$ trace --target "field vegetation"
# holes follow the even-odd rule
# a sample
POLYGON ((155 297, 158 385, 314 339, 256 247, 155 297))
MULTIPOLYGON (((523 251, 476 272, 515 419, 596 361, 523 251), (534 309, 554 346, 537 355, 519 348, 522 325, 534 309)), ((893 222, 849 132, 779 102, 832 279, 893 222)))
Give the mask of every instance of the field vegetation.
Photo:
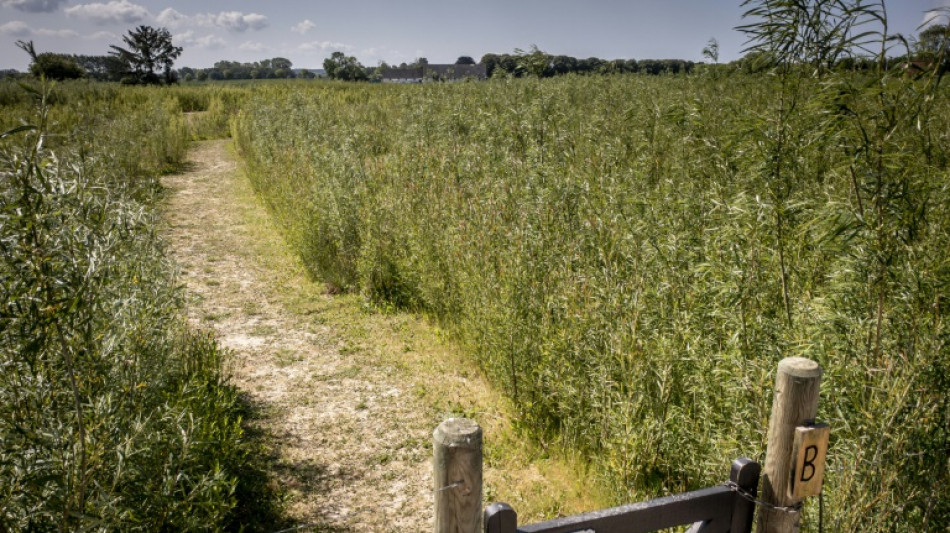
POLYGON ((0 146, 0 531, 174 531, 252 528, 273 519, 274 503, 256 459, 257 450, 243 436, 241 418, 245 408, 223 373, 223 354, 213 338, 184 324, 181 294, 158 232, 159 174, 180 166, 189 139, 178 96, 161 90, 122 88, 84 83, 17 85, 11 83, 0 86, 3 109, 0 146))
MULTIPOLYGON (((626 76, 496 80, 485 83, 408 86, 328 84, 262 87, 254 91, 233 122, 233 135, 247 162, 250 177, 314 275, 343 290, 359 291, 378 305, 423 311, 452 331, 481 367, 518 407, 522 424, 543 442, 584 452, 624 502, 720 482, 729 459, 747 454, 763 460, 774 368, 782 357, 803 356, 818 360, 826 370, 819 418, 832 424, 833 438, 824 495, 824 523, 839 531, 936 531, 950 524, 945 488, 950 480, 948 293, 950 286, 950 183, 947 164, 950 101, 937 73, 914 79, 886 73, 820 73, 787 65, 766 76, 653 77, 626 76)), ((817 506, 806 508, 806 524, 817 524, 817 506)))
MULTIPOLYGON (((939 68, 910 77, 886 68, 883 48, 878 67, 854 72, 828 70, 853 43, 838 43, 822 16, 783 27, 780 14, 748 29, 767 68, 755 76, 713 69, 691 76, 622 75, 503 78, 484 83, 404 85, 277 82, 251 86, 129 87, 78 82, 53 87, 0 84, 0 334, 0 530, 170 530, 250 528, 273 512, 240 424, 243 405, 221 372, 222 353, 210 336, 187 327, 180 312, 182 298, 157 233, 158 175, 181 166, 188 141, 231 133, 246 162, 249 178, 314 277, 338 291, 359 292, 381 309, 406 309, 426 314, 455 336, 471 358, 514 403, 521 427, 542 444, 586 456, 620 503, 722 482, 728 462, 739 455, 763 459, 774 369, 785 356, 817 359, 825 370, 819 418, 833 427, 823 499, 823 522, 834 531, 941 531, 950 526, 950 300, 950 99, 939 68)), ((818 506, 807 506, 805 526, 816 530, 818 506)))

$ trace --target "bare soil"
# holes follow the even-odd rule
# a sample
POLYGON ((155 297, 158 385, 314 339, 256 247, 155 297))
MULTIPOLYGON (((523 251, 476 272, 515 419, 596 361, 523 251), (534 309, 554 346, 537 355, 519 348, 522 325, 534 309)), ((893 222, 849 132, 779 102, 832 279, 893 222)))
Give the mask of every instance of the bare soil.
POLYGON ((523 517, 544 518, 597 505, 599 500, 582 473, 521 441, 506 418, 506 404, 443 338, 438 329, 413 316, 368 311, 355 295, 331 295, 320 282, 312 280, 286 245, 244 176, 229 141, 217 140, 195 144, 187 171, 162 180, 169 192, 166 210, 167 236, 172 256, 178 262, 188 298, 188 319, 199 327, 213 329, 221 344, 232 351, 232 381, 248 396, 258 414, 247 423, 266 436, 273 455, 272 475, 286 497, 285 508, 291 522, 316 531, 426 531, 432 528, 431 432, 447 416, 465 415, 476 419, 486 429, 486 498, 511 502, 523 517))

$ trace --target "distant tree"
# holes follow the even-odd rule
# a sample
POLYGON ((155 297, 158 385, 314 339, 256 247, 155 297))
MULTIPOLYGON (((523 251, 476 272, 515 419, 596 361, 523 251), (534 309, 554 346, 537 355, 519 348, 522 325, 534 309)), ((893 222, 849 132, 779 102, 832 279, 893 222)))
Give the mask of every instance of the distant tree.
POLYGON ((930 62, 936 61, 942 58, 941 68, 945 71, 950 67, 950 24, 946 25, 932 25, 920 32, 916 46, 916 58, 919 61, 930 62))
POLYGON ((649 59, 645 59, 638 61, 639 71, 642 73, 653 75, 658 75, 663 71, 664 65, 660 61, 649 59))
POLYGON ((416 68, 423 67, 429 64, 428 58, 423 57, 419 57, 407 66, 407 68, 416 68))
POLYGON ((519 57, 517 61, 519 70, 531 75, 539 78, 553 75, 552 62, 551 56, 538 48, 537 45, 532 45, 530 51, 525 51, 517 48, 514 53, 519 57))
POLYGON ((270 67, 274 69, 288 69, 288 70, 292 68, 292 63, 289 59, 278 57, 276 57, 270 60, 270 67))
POLYGON ((84 69, 74 61, 67 56, 61 54, 49 53, 43 53, 37 54, 33 42, 16 41, 16 45, 30 55, 32 62, 30 66, 30 73, 37 77, 41 76, 55 80, 76 79, 84 77, 85 73, 84 69))
POLYGON ((79 79, 85 77, 85 70, 78 64, 67 56, 53 53, 41 53, 36 58, 30 67, 30 72, 35 76, 44 75, 48 78, 57 80, 74 79, 79 79))
POLYGON ((493 74, 495 69, 498 65, 500 60, 499 55, 489 53, 482 56, 480 63, 486 66, 486 75, 490 78, 493 74))
POLYGON ((347 56, 342 52, 336 51, 330 57, 324 60, 323 65, 329 79, 335 79, 347 81, 365 81, 368 77, 365 69, 354 56, 347 56))
POLYGON ((598 72, 604 74, 619 74, 625 72, 625 61, 621 59, 615 59, 617 60, 605 61, 599 68, 598 72))
POLYGON ((777 56, 769 51, 759 50, 752 50, 736 62, 739 70, 745 73, 757 73, 766 71, 772 68, 777 64, 778 60, 777 56))
POLYGON ((554 73, 554 74, 561 75, 573 72, 575 72, 577 67, 577 60, 576 58, 564 55, 553 56, 551 63, 551 67, 554 73))
POLYGON ((591 73, 598 72, 601 66, 604 62, 601 58, 591 57, 577 61, 577 72, 582 73, 591 73))
POLYGON ((125 62, 128 66, 128 73, 132 82, 146 84, 174 83, 175 79, 172 67, 174 62, 181 54, 184 49, 173 45, 170 32, 165 28, 153 28, 149 26, 142 25, 134 30, 130 30, 123 38, 127 48, 111 45, 112 50, 111 54, 125 62), (158 75, 157 70, 162 71, 162 77, 158 75))
POLYGON ((496 71, 500 70, 505 73, 518 76, 522 74, 519 70, 519 62, 517 57, 509 54, 504 54, 500 56, 499 62, 496 68, 496 71))
POLYGON ((316 78, 316 74, 315 74, 307 69, 302 69, 300 73, 299 77, 303 79, 312 79, 316 78))
POLYGON ((107 55, 98 56, 78 55, 69 55, 68 58, 80 66, 85 72, 86 76, 101 81, 119 81, 125 73, 126 69, 125 63, 115 56, 107 55))
POLYGON ((662 61, 663 69, 661 70, 665 73, 677 74, 684 70, 684 62, 680 60, 671 60, 667 59, 662 61))
POLYGON ((702 51, 702 55, 710 60, 714 63, 718 63, 719 59, 719 45, 718 41, 714 38, 710 38, 706 46, 702 51))
POLYGON ((476 63, 474 59, 472 57, 468 56, 461 56, 456 60, 455 64, 458 65, 475 65, 476 63))

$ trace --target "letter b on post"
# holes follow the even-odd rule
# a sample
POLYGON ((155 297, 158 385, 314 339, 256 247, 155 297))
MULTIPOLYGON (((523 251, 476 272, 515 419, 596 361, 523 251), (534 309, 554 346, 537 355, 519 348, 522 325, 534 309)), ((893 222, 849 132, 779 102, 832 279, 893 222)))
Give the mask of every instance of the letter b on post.
POLYGON ((816 424, 818 425, 796 427, 793 448, 794 460, 791 473, 789 490, 791 497, 799 499, 819 494, 821 491, 830 432, 830 427, 826 424, 816 424))

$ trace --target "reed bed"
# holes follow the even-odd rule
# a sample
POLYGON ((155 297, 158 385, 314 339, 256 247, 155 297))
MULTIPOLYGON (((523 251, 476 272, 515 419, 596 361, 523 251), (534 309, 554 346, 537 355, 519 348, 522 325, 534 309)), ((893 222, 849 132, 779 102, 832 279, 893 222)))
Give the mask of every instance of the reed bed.
MULTIPOLYGON (((729 460, 743 455, 763 459, 774 369, 782 357, 803 356, 818 360, 825 369, 820 418, 833 428, 822 519, 839 531, 937 531, 950 525, 950 504, 944 490, 950 480, 950 350, 948 346, 950 205, 948 97, 935 81, 839 74, 819 79, 785 80, 769 76, 573 77, 416 86, 324 84, 263 86, 251 91, 232 123, 232 133, 246 161, 250 178, 314 276, 342 290, 360 291, 376 305, 422 311, 450 330, 518 409, 522 426, 543 443, 580 452, 602 473, 619 503, 721 482, 729 460)), ((816 527, 816 508, 806 508, 806 527, 816 527)))
POLYGON ((210 335, 187 327, 182 311, 182 296, 158 232, 159 175, 181 165, 188 141, 178 99, 165 91, 82 83, 51 86, 37 83, 30 85, 0 84, 2 109, 0 150, 0 531, 215 531, 257 526, 273 517, 273 505, 254 459, 256 450, 244 437, 241 422, 244 406, 223 372, 224 354, 210 335))

